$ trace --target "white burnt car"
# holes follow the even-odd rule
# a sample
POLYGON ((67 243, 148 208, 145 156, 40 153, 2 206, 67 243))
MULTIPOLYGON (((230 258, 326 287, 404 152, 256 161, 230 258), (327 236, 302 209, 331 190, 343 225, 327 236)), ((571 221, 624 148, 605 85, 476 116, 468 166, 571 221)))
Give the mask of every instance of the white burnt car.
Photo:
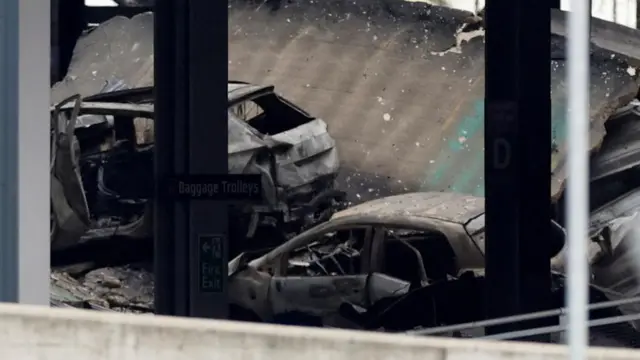
MULTIPOLYGON (((418 326, 425 327, 479 320, 485 315, 482 302, 484 261, 484 199, 460 194, 435 192, 405 194, 382 198, 360 204, 334 214, 330 220, 302 233, 261 256, 243 254, 229 263, 229 284, 234 317, 281 323, 300 322, 302 318, 315 325, 375 328, 381 327, 390 330, 408 330, 418 326), (455 303, 470 297, 479 299, 463 306, 455 303), (409 316, 397 312, 414 312, 409 316)), ((556 236, 564 236, 563 230, 556 226, 556 236)))
MULTIPOLYGON (((392 331, 404 331, 483 320, 485 315, 484 260, 485 239, 484 198, 452 193, 425 192, 404 194, 372 200, 336 213, 330 220, 298 235, 285 243, 263 254, 242 254, 229 262, 229 286, 232 317, 241 320, 392 331)), ((565 232, 556 222, 550 220, 551 234, 549 256, 555 267, 564 244, 565 232)), ((561 271, 551 271, 553 307, 564 307, 564 277, 561 271)), ((591 302, 605 301, 610 294, 596 283, 591 285, 591 302)), ((629 322, 617 325, 616 331, 626 331, 637 337, 629 322)), ((622 309, 610 309, 592 316, 613 316, 622 309)))
MULTIPOLYGON (((152 87, 107 92, 83 98, 74 96, 52 107, 52 150, 51 154, 52 218, 52 248, 58 249, 95 239, 114 237, 147 238, 152 235, 150 201, 153 196, 154 109, 152 87)), ((274 87, 235 82, 228 82, 228 132, 229 174, 262 174, 264 199, 262 203, 238 207, 241 216, 230 216, 234 220, 231 231, 250 239, 263 227, 280 228, 294 232, 330 216, 332 202, 343 195, 332 187, 339 167, 337 149, 324 121, 312 116, 274 92, 274 87)))

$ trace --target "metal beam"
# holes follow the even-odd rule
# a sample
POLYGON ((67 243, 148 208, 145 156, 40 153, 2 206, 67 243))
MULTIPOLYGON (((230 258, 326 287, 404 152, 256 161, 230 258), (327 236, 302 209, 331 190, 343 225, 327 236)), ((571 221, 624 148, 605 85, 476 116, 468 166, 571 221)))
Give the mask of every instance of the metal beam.
POLYGON ((52 11, 51 15, 52 47, 52 55, 51 60, 52 66, 51 73, 52 71, 51 82, 52 84, 63 79, 70 64, 76 42, 86 28, 84 0, 51 0, 52 11))
MULTIPOLYGON (((228 79, 228 24, 226 3, 207 0, 190 0, 189 5, 188 51, 189 69, 189 101, 190 114, 188 126, 188 157, 189 175, 211 175, 212 182, 217 182, 214 176, 228 173, 227 85, 228 79)), ((223 201, 209 200, 192 201, 189 206, 189 230, 190 280, 191 288, 190 301, 191 315, 224 318, 228 315, 227 281, 228 245, 228 223, 227 204, 223 201)))
POLYGON ((179 88, 176 79, 186 77, 186 69, 177 66, 177 56, 180 51, 174 46, 181 45, 182 41, 177 41, 177 25, 184 23, 184 19, 178 19, 177 2, 170 0, 158 0, 156 4, 154 23, 154 35, 155 131, 155 183, 154 234, 155 312, 164 315, 187 316, 188 312, 185 300, 180 295, 186 293, 180 286, 186 283, 187 275, 179 273, 184 271, 185 265, 180 266, 176 264, 178 250, 174 241, 176 224, 174 204, 162 196, 163 179, 175 173, 175 138, 183 138, 183 129, 175 120, 176 116, 184 120, 189 115, 184 104, 185 88, 179 88), (173 134, 178 130, 180 134, 173 134))
MULTIPOLYGON (((487 243, 486 248, 487 312, 488 318, 501 317, 548 309, 550 302, 550 215, 551 122, 550 99, 550 5, 549 1, 493 0, 487 2, 486 13, 485 161, 486 213, 487 243)), ((548 319, 497 326, 489 328, 490 334, 548 325, 548 319)))
POLYGON ((0 248, 0 301, 44 305, 49 305, 49 273, 50 251, 49 229, 50 225, 49 192, 49 130, 47 125, 49 117, 50 47, 50 2, 36 2, 24 0, 5 0, 0 3, 0 248))
POLYGON ((116 16, 132 17, 143 12, 152 11, 152 8, 148 7, 127 7, 117 6, 119 7, 111 6, 84 6, 84 18, 85 24, 100 24, 116 16))
POLYGON ((185 181, 216 182, 227 174, 227 59, 227 4, 203 0, 157 0, 155 14, 156 152, 155 268, 156 278, 156 312, 160 314, 186 316, 227 318, 226 269, 228 260, 227 223, 227 204, 219 199, 204 199, 182 202, 166 196, 167 192, 178 192, 166 188, 172 178, 179 177, 185 181))

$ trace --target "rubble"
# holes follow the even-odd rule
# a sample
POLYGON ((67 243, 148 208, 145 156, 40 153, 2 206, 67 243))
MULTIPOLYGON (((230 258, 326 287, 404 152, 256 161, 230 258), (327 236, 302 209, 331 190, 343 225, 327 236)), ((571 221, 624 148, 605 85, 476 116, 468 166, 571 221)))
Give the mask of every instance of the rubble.
POLYGON ((149 264, 133 264, 124 266, 99 268, 88 272, 71 274, 60 270, 53 270, 51 275, 52 283, 52 305, 57 306, 69 306, 106 311, 114 311, 132 313, 153 313, 153 276, 149 264))

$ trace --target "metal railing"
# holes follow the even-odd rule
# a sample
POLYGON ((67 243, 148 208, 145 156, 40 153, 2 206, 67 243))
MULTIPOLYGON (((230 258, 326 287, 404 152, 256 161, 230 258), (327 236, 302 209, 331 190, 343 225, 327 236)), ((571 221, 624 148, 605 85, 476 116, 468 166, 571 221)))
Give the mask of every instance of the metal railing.
MULTIPOLYGON (((415 330, 406 333, 413 335, 436 335, 451 332, 470 330, 472 329, 513 323, 555 316, 562 316, 568 314, 568 308, 560 308, 556 309, 499 318, 438 327, 425 329, 415 330)), ((504 340, 563 331, 568 327, 564 325, 558 325, 554 326, 544 327, 485 336, 482 338, 504 340)), ((592 320, 587 323, 588 327, 593 327, 602 326, 626 322, 640 320, 640 314, 629 314, 614 317, 592 320)), ((590 304, 587 308, 588 311, 607 309, 631 304, 640 303, 640 296, 636 297, 590 304)))
MULTIPOLYGON (((509 340, 522 338, 531 336, 554 333, 569 330, 569 325, 554 325, 556 326, 551 326, 528 329, 485 336, 481 337, 484 339, 501 340, 509 340)), ((603 326, 623 323, 633 321, 640 320, 640 313, 636 314, 623 315, 612 317, 593 320, 586 322, 586 328, 590 328, 603 326)))

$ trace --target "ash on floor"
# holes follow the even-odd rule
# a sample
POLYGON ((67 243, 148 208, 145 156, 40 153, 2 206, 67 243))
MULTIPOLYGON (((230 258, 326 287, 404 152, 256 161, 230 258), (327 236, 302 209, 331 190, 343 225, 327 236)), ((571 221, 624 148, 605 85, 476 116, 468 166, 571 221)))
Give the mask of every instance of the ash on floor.
POLYGON ((83 271, 82 265, 53 270, 51 274, 51 305, 59 307, 68 307, 85 308, 132 313, 153 313, 153 300, 154 282, 151 264, 142 263, 122 266, 98 268, 87 272, 83 271))

